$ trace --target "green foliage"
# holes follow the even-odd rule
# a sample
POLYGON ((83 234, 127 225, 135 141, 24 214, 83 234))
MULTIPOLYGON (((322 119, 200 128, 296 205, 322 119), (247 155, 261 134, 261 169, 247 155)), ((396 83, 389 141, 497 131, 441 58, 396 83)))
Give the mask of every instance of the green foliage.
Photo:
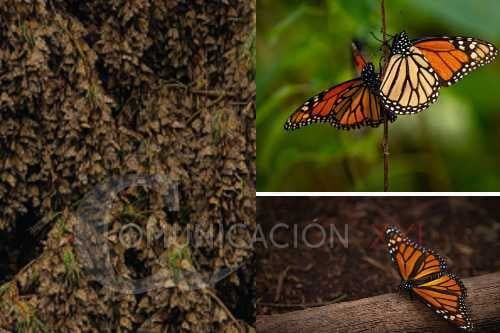
POLYGON ((191 264, 191 253, 190 248, 186 245, 183 246, 169 252, 167 258, 167 260, 169 267, 172 271, 174 281, 177 283, 180 281, 182 269, 182 260, 186 260, 191 264))
POLYGON ((48 332, 46 328, 42 322, 34 315, 24 318, 19 320, 15 327, 15 332, 17 333, 40 332, 48 332))
MULTIPOLYGON (((382 140, 382 127, 351 131, 339 131, 323 123, 291 132, 284 131, 283 126, 288 116, 309 97, 325 89, 355 76, 349 47, 354 37, 365 43, 367 56, 378 66, 380 55, 380 43, 370 33, 381 39, 380 1, 376 0, 278 1, 263 0, 258 2, 257 39, 257 141, 258 191, 381 191, 383 187, 383 162, 380 144, 382 140)), ((497 90, 500 65, 498 61, 476 71, 451 88, 443 88, 439 99, 431 108, 417 115, 399 117, 389 128, 390 156, 390 191, 496 191, 500 186, 500 176, 497 171, 500 160, 496 143, 499 139, 500 127, 500 95, 497 90)), ((405 30, 413 37, 449 35, 471 36, 487 40, 500 47, 500 27, 496 22, 500 3, 493 0, 475 2, 464 0, 418 1, 392 0, 386 2, 387 28, 390 35, 405 30)))
POLYGON ((234 120, 230 110, 222 109, 214 111, 213 118, 212 116, 210 125, 212 136, 215 142, 219 142, 222 139, 230 135, 230 133, 235 129, 234 120))
POLYGON ((252 30, 248 37, 246 39, 239 51, 239 60, 241 61, 245 61, 245 59, 248 63, 248 67, 254 72, 255 72, 256 62, 256 31, 252 30))
MULTIPOLYGON (((16 297, 10 297, 6 300, 0 299, 0 310, 3 313, 13 317, 15 321, 14 328, 14 332, 18 333, 33 332, 48 332, 47 329, 37 316, 35 311, 33 307, 29 304, 20 300, 16 297)), ((0 296, 6 293, 9 290, 0 290, 0 296)), ((8 282, 1 287, 4 288, 10 289, 8 282)))
POLYGON ((10 285, 10 283, 6 282, 8 283, 5 283, 1 285, 0 286, 0 297, 9 289, 10 285))
POLYGON ((80 269, 73 253, 71 250, 67 250, 63 252, 63 262, 65 269, 67 282, 71 285, 73 286, 77 284, 80 277, 80 269))
POLYGON ((58 236, 61 237, 65 234, 66 230, 66 226, 67 220, 63 217, 61 218, 60 218, 58 222, 57 227, 58 236))

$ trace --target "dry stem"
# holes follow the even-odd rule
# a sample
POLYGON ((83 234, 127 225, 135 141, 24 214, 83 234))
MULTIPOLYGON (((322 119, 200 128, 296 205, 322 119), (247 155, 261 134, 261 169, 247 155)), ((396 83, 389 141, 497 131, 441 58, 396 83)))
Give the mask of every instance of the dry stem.
MULTIPOLYGON (((388 175, 389 171, 389 146, 388 133, 389 129, 388 122, 389 121, 388 116, 386 110, 383 110, 384 124, 384 130, 382 146, 383 151, 384 167, 384 192, 387 192, 389 189, 389 179, 388 175)), ((383 44, 382 48, 383 52, 384 64, 381 70, 381 78, 384 74, 387 61, 388 54, 387 39, 386 26, 385 5, 384 0, 381 0, 381 14, 382 24, 383 44)))

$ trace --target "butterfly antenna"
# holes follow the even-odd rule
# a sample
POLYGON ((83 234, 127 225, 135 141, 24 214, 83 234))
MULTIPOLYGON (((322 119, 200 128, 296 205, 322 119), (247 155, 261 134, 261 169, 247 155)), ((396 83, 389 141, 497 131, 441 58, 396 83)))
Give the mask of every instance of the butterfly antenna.
POLYGON ((397 35, 398 34, 390 35, 392 34, 387 34, 388 38, 389 37, 387 41, 387 43, 392 42, 393 40, 397 35))
POLYGON ((379 42, 383 43, 383 40, 379 39, 373 32, 370 32, 370 33, 374 39, 378 41, 379 42))

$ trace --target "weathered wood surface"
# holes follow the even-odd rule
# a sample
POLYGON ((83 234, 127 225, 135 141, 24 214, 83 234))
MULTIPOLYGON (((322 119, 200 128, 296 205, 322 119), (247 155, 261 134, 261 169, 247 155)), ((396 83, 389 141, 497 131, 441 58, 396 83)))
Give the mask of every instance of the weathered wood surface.
MULTIPOLYGON (((260 316, 257 317, 257 332, 262 333, 284 333, 307 332, 321 333, 346 332, 412 332, 419 333, 430 332, 458 332, 456 328, 430 311, 426 306, 416 300, 412 301, 406 296, 395 294, 386 294, 379 296, 298 311, 289 312, 284 314, 260 316)), ((462 280, 468 291, 467 302, 471 310, 475 328, 474 332, 500 332, 500 272, 498 272, 462 280)))

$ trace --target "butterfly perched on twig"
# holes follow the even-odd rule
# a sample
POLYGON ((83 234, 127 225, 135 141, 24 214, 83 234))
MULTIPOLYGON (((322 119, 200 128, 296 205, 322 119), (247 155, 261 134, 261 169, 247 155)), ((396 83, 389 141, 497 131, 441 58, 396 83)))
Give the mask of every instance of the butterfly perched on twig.
POLYGON ((393 226, 388 226, 385 231, 385 236, 391 258, 402 280, 399 288, 408 291, 411 296, 416 298, 422 302, 440 316, 464 331, 472 332, 473 326, 470 314, 465 302, 467 294, 465 286, 459 278, 446 270, 447 266, 444 258, 433 251, 422 246, 409 239, 399 230, 393 226))
POLYGON ((403 31, 394 37, 389 56, 380 79, 372 63, 366 62, 359 48, 353 45, 353 58, 359 77, 332 87, 310 98, 289 117, 285 124, 285 129, 292 130, 317 122, 326 122, 337 128, 344 129, 359 128, 363 126, 377 127, 383 122, 384 112, 392 122, 396 119, 396 115, 417 113, 426 109, 438 99, 440 87, 453 85, 474 70, 492 61, 498 55, 498 50, 492 43, 469 37, 433 37, 410 40, 407 33, 403 31))
POLYGON ((396 114, 409 114, 423 111, 436 101, 441 87, 452 85, 467 75, 473 70, 490 62, 497 56, 498 50, 493 44, 479 39, 467 37, 433 37, 410 40, 407 33, 403 31, 395 36, 392 44, 390 56, 386 65, 380 88, 380 95, 384 106, 396 114))
MULTIPOLYGON (((310 98, 295 111, 288 119, 285 124, 285 130, 293 130, 311 124, 318 122, 326 122, 339 129, 350 129, 359 128, 365 126, 377 127, 384 121, 383 112, 386 112, 382 106, 379 95, 380 81, 378 73, 375 72, 375 66, 371 63, 367 63, 359 47, 353 42, 352 53, 355 67, 359 77, 332 87, 310 98)), ((394 121, 396 116, 390 112, 387 119, 394 121)))

